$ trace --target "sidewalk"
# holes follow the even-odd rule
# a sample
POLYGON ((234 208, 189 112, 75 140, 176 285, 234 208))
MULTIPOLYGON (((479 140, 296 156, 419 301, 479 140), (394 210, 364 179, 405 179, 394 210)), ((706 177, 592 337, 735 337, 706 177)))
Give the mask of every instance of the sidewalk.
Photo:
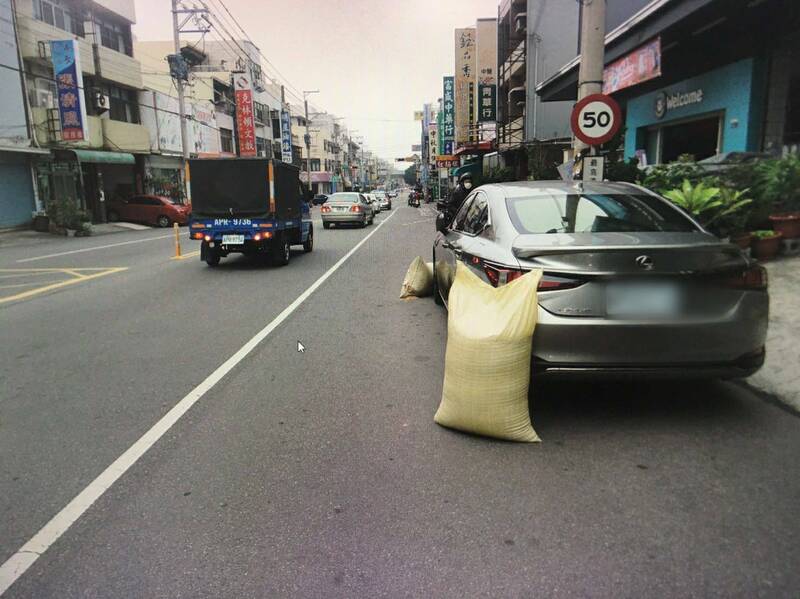
POLYGON ((770 314, 766 361, 764 367, 749 379, 750 384, 775 396, 800 413, 800 256, 779 259, 765 264, 769 274, 770 314))
MULTIPOLYGON (((69 237, 47 233, 37 232, 31 229, 19 229, 15 230, 0 231, 0 248, 17 247, 23 247, 29 245, 38 245, 52 241, 63 241, 69 237)), ((148 230, 152 227, 129 223, 119 222, 117 223, 95 224, 92 227, 92 233, 91 237, 98 237, 118 233, 128 232, 132 230, 148 230)))

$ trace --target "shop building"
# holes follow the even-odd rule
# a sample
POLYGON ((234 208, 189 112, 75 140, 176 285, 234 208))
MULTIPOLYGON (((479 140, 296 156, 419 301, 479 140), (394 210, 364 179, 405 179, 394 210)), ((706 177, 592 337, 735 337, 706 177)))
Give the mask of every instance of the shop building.
MULTIPOLYGON (((0 28, 0 62, 10 68, 0 69, 0 103, 3 108, 0 112, 0 229, 26 225, 31 222, 34 212, 38 209, 32 175, 32 166, 37 156, 50 154, 47 150, 38 149, 32 144, 28 113, 26 109, 23 85, 20 70, 12 67, 19 64, 19 58, 15 30, 13 26, 0 28)), ((0 0, 0 17, 13 24, 12 5, 10 0, 0 0)))
MULTIPOLYGON (((800 3, 793 0, 608 0, 604 90, 617 98, 625 113, 625 157, 637 156, 648 164, 670 162, 687 153, 698 160, 725 152, 796 152, 800 143, 800 67, 797 59, 800 54, 800 3)), ((575 58, 536 88, 544 102, 576 99, 579 58, 575 58)))
POLYGON ((104 200, 142 190, 144 158, 150 151, 148 130, 141 124, 138 93, 142 86, 140 63, 133 56, 131 25, 136 21, 133 0, 100 0, 93 2, 34 0, 16 3, 18 36, 25 71, 32 126, 36 143, 51 150, 48 157, 39 157, 34 165, 38 196, 42 207, 53 201, 71 201, 89 212, 95 221, 103 221, 105 217, 104 200), (76 94, 85 112, 84 128, 79 138, 65 133, 60 114, 59 94, 56 84, 51 41, 68 42, 75 40, 76 69, 80 65, 83 86, 76 94))

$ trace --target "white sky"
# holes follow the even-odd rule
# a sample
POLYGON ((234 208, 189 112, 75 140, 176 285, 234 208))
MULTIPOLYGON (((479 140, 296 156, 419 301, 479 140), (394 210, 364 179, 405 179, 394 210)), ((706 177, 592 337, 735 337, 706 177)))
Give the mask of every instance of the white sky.
MULTIPOLYGON (((263 54, 297 90, 320 89, 320 94, 309 97, 317 107, 344 117, 348 128, 364 136, 368 147, 385 159, 410 155, 412 145, 420 142, 420 125, 413 121, 413 111, 421 110, 423 102, 434 101, 441 96, 442 76, 454 72, 454 28, 474 26, 476 18, 497 16, 497 0, 222 0, 263 54)), ((166 40, 172 37, 170 0, 135 0, 137 19, 134 31, 139 40, 166 40)), ((227 16, 216 0, 207 0, 209 7, 220 16, 227 16)), ((275 77, 275 71, 268 65, 267 74, 275 77)))

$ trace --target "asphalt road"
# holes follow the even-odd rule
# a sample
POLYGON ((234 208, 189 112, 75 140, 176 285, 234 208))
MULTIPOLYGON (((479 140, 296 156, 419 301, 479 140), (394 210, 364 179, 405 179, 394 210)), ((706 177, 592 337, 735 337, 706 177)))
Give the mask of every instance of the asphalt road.
POLYGON ((172 241, 157 230, 7 247, 0 252, 0 270, 23 281, 21 268, 125 269, 0 305, 0 563, 4 562, 172 408, 300 296, 304 301, 161 436, 7 591, 7 597, 464 597, 590 596, 594 597, 737 596, 796 597, 800 591, 800 420, 740 383, 678 384, 535 384, 531 396, 533 423, 544 443, 527 446, 483 439, 440 428, 432 420, 440 397, 446 339, 446 313, 429 299, 398 300, 400 282, 413 256, 429 257, 433 213, 402 206, 377 218, 381 228, 316 230, 315 252, 295 252, 288 268, 273 268, 245 258, 230 258, 211 270, 194 258, 171 260, 172 241), (303 293, 371 232, 371 237, 309 295, 303 293), (101 246, 112 246, 36 260, 30 258, 101 246))

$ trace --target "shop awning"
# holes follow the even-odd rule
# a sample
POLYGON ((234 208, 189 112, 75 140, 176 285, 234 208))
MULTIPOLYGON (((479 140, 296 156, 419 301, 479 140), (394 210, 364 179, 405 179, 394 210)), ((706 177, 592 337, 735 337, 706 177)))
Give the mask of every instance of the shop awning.
POLYGON ((133 154, 128 153, 88 150, 82 150, 76 149, 70 151, 74 153, 78 161, 82 163, 120 164, 135 164, 135 159, 133 154))

